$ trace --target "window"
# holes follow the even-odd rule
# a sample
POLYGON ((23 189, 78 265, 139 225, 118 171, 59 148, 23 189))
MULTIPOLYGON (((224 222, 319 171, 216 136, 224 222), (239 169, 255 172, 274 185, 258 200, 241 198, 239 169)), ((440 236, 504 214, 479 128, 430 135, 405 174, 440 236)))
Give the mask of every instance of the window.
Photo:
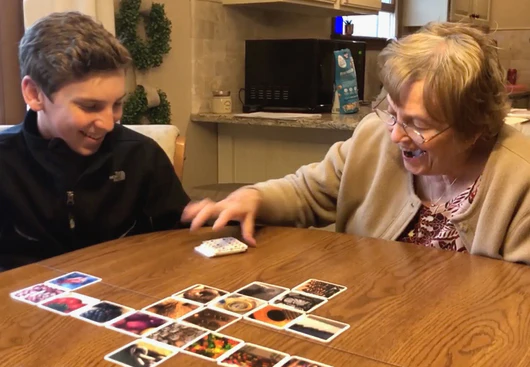
POLYGON ((388 39, 396 36, 395 0, 382 0, 382 7, 378 15, 359 15, 342 17, 342 21, 353 21, 354 29, 353 35, 356 36, 375 37, 388 39))

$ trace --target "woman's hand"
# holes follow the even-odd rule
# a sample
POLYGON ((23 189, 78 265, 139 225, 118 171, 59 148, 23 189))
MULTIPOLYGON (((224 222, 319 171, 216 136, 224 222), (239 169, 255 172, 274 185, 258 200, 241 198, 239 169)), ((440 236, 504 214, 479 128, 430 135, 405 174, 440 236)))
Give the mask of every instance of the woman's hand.
POLYGON ((208 199, 197 202, 189 203, 184 210, 181 219, 184 222, 191 222, 190 230, 195 230, 203 226, 210 218, 217 218, 213 226, 213 230, 218 230, 226 226, 227 223, 232 220, 240 222, 243 239, 251 246, 255 246, 256 242, 253 236, 254 232, 255 219, 261 200, 261 195, 258 190, 247 188, 242 188, 232 193, 225 199, 218 202, 214 202, 208 199))

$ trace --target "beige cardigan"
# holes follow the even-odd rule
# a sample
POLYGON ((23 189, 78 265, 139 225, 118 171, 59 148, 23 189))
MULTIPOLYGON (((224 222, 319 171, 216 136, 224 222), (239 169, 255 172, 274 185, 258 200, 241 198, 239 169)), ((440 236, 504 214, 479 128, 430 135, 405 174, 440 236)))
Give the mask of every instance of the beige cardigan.
MULTIPOLYGON (((323 226, 336 222, 336 231, 391 240, 397 239, 413 218, 422 204, 414 192, 412 175, 404 168, 399 148, 392 142, 385 127, 375 114, 371 114, 362 120, 351 138, 344 142, 335 143, 321 162, 303 166, 295 173, 283 178, 253 185, 263 194, 263 201, 257 219, 268 224, 291 225, 300 227, 323 226)), ((502 129, 494 148, 487 162, 476 198, 467 212, 452 219, 469 253, 530 264, 530 140, 506 124, 502 129)))

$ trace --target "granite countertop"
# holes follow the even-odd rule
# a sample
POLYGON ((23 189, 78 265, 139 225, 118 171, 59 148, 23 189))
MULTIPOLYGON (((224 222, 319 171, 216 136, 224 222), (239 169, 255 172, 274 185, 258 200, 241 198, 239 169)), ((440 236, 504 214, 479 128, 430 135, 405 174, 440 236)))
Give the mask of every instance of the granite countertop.
POLYGON ((216 114, 204 113, 191 115, 191 121, 197 122, 225 124, 253 125, 286 127, 305 128, 341 130, 354 130, 359 122, 367 115, 372 112, 371 107, 365 106, 361 106, 358 113, 345 115, 335 114, 322 114, 322 118, 303 118, 295 120, 283 119, 251 118, 253 117, 239 117, 232 114, 216 114))

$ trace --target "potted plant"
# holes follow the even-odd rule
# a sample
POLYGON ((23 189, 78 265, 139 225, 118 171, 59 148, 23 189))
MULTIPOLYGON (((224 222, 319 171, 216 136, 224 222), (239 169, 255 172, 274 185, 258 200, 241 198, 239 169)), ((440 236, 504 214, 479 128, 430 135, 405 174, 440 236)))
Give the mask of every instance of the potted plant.
POLYGON ((353 35, 354 29, 354 25, 352 20, 345 20, 344 23, 345 24, 344 33, 346 35, 353 35))

